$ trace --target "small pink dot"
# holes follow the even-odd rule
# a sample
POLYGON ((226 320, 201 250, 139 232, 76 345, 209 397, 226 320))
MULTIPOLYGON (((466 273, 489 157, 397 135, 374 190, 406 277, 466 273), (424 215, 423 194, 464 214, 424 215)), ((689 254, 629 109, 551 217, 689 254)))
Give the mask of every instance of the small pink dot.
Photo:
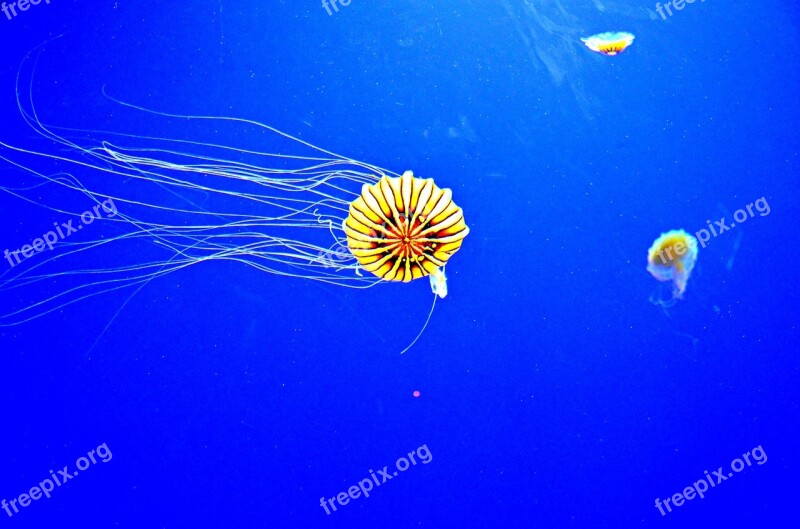
POLYGON ((420 391, 416 390, 413 392, 413 396, 416 397, 420 397, 421 394, 420 391))

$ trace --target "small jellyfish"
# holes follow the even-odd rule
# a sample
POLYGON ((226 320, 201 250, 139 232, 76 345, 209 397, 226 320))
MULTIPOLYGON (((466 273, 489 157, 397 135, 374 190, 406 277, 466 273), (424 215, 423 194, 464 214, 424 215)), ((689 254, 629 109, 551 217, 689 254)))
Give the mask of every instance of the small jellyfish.
POLYGON ((658 281, 672 281, 672 302, 681 298, 686 288, 687 283, 696 262, 698 251, 697 239, 683 230, 671 230, 660 235, 648 250, 648 264, 647 269, 658 281))
POLYGON ((613 56, 620 53, 630 46, 635 38, 633 34, 626 32, 606 32, 590 36, 587 38, 581 38, 581 41, 591 50, 609 56, 613 56))
POLYGON ((413 390, 412 396, 416 398, 420 397, 421 394, 419 390, 415 390, 414 392, 413 390))

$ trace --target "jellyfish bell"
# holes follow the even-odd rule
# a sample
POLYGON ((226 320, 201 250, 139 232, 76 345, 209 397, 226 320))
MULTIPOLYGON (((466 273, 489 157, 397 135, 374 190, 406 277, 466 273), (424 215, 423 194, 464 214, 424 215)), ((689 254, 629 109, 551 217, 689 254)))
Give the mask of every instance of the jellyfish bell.
POLYGON ((587 48, 598 53, 609 56, 615 56, 622 52, 632 44, 635 37, 633 34, 626 32, 603 32, 605 33, 596 34, 586 38, 580 38, 587 48))
POLYGON ((682 298, 696 261, 698 253, 698 246, 696 238, 683 230, 671 230, 662 234, 656 239, 648 250, 648 264, 647 269, 654 278, 662 282, 670 282, 672 287, 672 297, 659 304, 671 306, 676 301, 682 298))
POLYGON ((432 291, 441 298, 447 295, 446 280, 442 269, 453 254, 458 251, 469 230, 465 223, 462 209, 453 202, 451 190, 438 188, 432 179, 416 178, 411 171, 406 171, 398 178, 385 176, 373 185, 363 184, 361 195, 350 204, 349 213, 343 224, 343 229, 347 237, 348 247, 363 268, 385 280, 406 282, 430 275, 432 291))

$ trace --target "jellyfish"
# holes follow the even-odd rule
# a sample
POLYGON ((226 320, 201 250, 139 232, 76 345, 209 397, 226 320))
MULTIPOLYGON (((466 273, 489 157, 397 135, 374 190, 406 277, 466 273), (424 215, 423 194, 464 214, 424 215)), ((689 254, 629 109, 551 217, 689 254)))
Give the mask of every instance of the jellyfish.
POLYGON ((349 214, 342 226, 347 237, 348 247, 363 268, 386 280, 406 282, 430 275, 432 291, 443 299, 447 293, 444 273, 442 269, 450 256, 458 250, 469 231, 464 221, 463 210, 452 201, 452 191, 438 188, 432 179, 415 178, 410 170, 398 178, 383 176, 377 184, 363 186, 361 195, 350 203, 349 214))
POLYGON ((590 36, 587 38, 581 38, 581 41, 591 50, 609 56, 613 56, 620 53, 630 46, 635 38, 633 34, 625 32, 606 32, 590 36))
POLYGON ((117 132, 80 131, 44 124, 33 105, 32 90, 17 90, 17 104, 23 118, 34 131, 54 148, 34 150, 0 142, 11 158, 0 151, 0 158, 34 181, 14 186, 5 178, 0 190, 48 209, 58 218, 72 221, 84 229, 0 273, 0 292, 26 294, 32 284, 45 284, 54 291, 47 298, 22 301, 12 312, 0 315, 0 327, 26 322, 87 298, 127 288, 135 292, 154 279, 205 261, 232 261, 269 273, 355 288, 369 288, 385 282, 407 282, 430 275, 434 300, 447 294, 444 267, 469 232, 461 209, 453 203, 451 190, 439 188, 432 179, 416 178, 410 170, 400 174, 332 152, 258 122, 240 118, 175 114, 146 109, 102 94, 120 108, 174 124, 209 125, 209 129, 232 128, 237 137, 253 134, 268 141, 276 150, 249 149, 186 138, 173 138, 117 132), (90 226, 81 223, 81 211, 108 211, 113 203, 114 215, 97 215, 90 226), (71 193, 80 201, 80 207, 55 201, 71 193), (40 171, 41 161, 51 162, 59 172, 51 174, 40 171))
POLYGON ((674 303, 675 300, 681 299, 696 261, 698 252, 697 239, 683 230, 671 230, 660 235, 648 250, 648 264, 647 269, 653 277, 660 281, 672 283, 672 299, 662 303, 662 305, 674 303))

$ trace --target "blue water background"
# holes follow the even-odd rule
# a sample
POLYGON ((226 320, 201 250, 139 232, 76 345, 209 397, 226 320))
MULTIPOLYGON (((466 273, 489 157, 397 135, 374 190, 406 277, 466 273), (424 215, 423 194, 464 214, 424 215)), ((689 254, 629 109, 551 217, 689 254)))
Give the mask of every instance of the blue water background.
MULTIPOLYGON (((0 330, 0 499, 12 499, 103 442, 114 455, 9 518, 0 510, 2 527, 166 528, 203 527, 487 528, 492 527, 782 527, 795 518, 799 449, 798 208, 798 10, 788 1, 695 2, 662 21, 650 1, 354 1, 330 17, 317 1, 132 2, 51 0, 8 20, 0 14, 0 140, 30 149, 55 150, 22 123, 15 100, 15 79, 24 55, 48 38, 33 80, 36 108, 48 122, 79 128, 180 136, 182 124, 122 109, 101 94, 166 112, 233 116, 257 120, 339 153, 400 172, 407 169, 452 189, 472 231, 448 266, 450 295, 438 303, 425 334, 409 353, 399 356, 424 323, 432 299, 427 281, 357 290, 266 274, 236 263, 207 262, 152 281, 117 312, 131 292, 96 297, 31 322, 0 330), (665 311, 648 300, 660 286, 646 271, 646 250, 661 232, 680 227, 692 233, 764 196, 771 209, 710 240, 701 251, 684 299, 665 311), (753 466, 663 517, 654 505, 760 444, 769 460, 753 466), (329 515, 318 504, 424 444, 433 457, 329 515), (610 59, 588 51, 578 38, 609 30, 631 31, 637 39, 626 53, 610 59)), ((4 193, 0 195, 0 250, 20 247, 49 229, 61 216, 4 193)), ((206 129, 213 141, 236 146, 254 139, 206 129)), ((31 179, 4 163, 0 175, 4 186, 31 179)), ((68 168, 39 159, 30 164, 49 174, 68 168)), ((0 313, 18 307, 16 296, 1 292, 0 313)), ((42 298, 54 293, 43 283, 25 295, 42 298)), ((80 196, 63 195, 65 208, 81 208, 80 196)))

